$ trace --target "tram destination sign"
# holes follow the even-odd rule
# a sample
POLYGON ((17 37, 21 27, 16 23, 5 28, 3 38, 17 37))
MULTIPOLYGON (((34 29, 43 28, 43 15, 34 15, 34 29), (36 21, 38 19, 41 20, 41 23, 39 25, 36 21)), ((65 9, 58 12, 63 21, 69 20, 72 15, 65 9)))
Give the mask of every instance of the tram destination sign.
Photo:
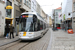
POLYGON ((20 17, 20 18, 31 17, 34 15, 23 15, 21 16, 20 17))

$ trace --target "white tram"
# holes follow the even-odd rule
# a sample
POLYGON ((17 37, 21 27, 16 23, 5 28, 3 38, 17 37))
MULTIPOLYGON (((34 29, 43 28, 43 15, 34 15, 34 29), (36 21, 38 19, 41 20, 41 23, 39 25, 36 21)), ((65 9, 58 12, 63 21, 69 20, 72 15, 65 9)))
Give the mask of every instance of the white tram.
POLYGON ((22 13, 19 19, 19 39, 24 40, 33 40, 43 36, 48 29, 48 26, 45 20, 38 14, 34 12, 26 12, 22 13))

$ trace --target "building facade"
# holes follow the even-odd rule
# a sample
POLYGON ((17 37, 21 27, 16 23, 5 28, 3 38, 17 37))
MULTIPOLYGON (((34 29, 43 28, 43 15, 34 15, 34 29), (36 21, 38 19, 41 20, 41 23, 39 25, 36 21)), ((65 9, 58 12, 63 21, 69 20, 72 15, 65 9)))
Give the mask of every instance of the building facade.
POLYGON ((36 12, 36 4, 37 6, 36 0, 31 0, 31 10, 32 12, 36 12))
POLYGON ((0 26, 0 36, 4 35, 5 33, 4 34, 5 30, 5 25, 9 24, 7 25, 12 24, 13 24, 15 28, 17 23, 16 22, 16 18, 20 18, 18 17, 22 14, 20 13, 31 11, 31 0, 0 0, 0 6, 1 6, 0 10, 0 14, 1 18, 0 19, 1 19, 0 26), (6 9, 7 5, 8 7, 9 5, 13 7, 13 9, 6 9))
POLYGON ((73 11, 73 7, 72 9, 73 5, 73 0, 63 0, 62 5, 62 19, 64 27, 62 27, 66 30, 65 31, 69 29, 72 29, 72 23, 73 11))
POLYGON ((6 14, 5 5, 6 7, 5 1, 1 0, 0 1, 0 7, 1 5, 0 12, 0 35, 1 37, 4 33, 5 28, 4 30, 5 27, 5 18, 6 14))
POLYGON ((75 0, 73 0, 72 3, 72 13, 73 11, 72 20, 72 28, 75 33, 75 0))
POLYGON ((37 1, 36 4, 36 12, 41 15, 41 8, 39 4, 38 3, 37 1))
POLYGON ((54 9, 52 13, 52 15, 54 19, 54 21, 53 26, 56 27, 61 27, 61 7, 54 9))
POLYGON ((36 12, 42 16, 42 17, 46 18, 46 14, 45 13, 41 8, 39 4, 38 4, 36 0, 0 0, 0 7, 1 5, 0 12, 0 21, 1 19, 0 24, 0 36, 4 35, 5 33, 4 34, 5 30, 5 25, 9 24, 7 25, 12 24, 13 24, 15 28, 15 30, 18 24, 17 20, 21 14, 21 13, 25 12, 29 12, 33 11, 31 12, 36 12), (8 7, 9 5, 14 9, 6 9, 7 5, 8 7))
POLYGON ((44 19, 48 19, 46 17, 46 13, 41 9, 41 15, 44 19))
POLYGON ((49 25, 52 26, 52 20, 50 16, 49 19, 49 25))

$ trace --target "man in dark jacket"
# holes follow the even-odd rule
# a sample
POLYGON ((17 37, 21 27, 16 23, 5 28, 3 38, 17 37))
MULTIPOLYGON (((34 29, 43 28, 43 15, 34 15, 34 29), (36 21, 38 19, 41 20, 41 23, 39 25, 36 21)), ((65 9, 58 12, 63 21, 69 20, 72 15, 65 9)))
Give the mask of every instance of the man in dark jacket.
POLYGON ((10 40, 11 38, 11 33, 13 38, 14 38, 14 34, 13 31, 14 33, 14 28, 12 24, 11 23, 10 30, 10 40))
POLYGON ((5 38, 7 38, 10 30, 8 23, 5 28, 6 36, 5 38))

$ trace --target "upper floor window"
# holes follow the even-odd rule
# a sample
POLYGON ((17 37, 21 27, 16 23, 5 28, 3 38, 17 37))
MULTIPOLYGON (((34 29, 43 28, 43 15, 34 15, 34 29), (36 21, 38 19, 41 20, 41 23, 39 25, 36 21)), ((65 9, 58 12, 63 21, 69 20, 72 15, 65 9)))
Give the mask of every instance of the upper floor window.
POLYGON ((31 2, 29 2, 29 8, 31 8, 31 2))
POLYGON ((25 5, 26 4, 26 0, 24 0, 25 5))
POLYGON ((28 0, 26 0, 26 5, 28 6, 29 5, 28 0))
POLYGON ((58 12, 56 12, 56 15, 58 15, 58 12))
MULTIPOLYGON (((6 9, 6 16, 10 18, 11 18, 11 11, 13 10, 10 9, 6 9)), ((7 1, 6 4, 7 7, 8 5, 12 6, 12 3, 9 1, 7 1)))
POLYGON ((19 1, 22 2, 22 0, 19 1))
POLYGON ((9 5, 12 6, 12 3, 9 1, 7 1, 6 4, 7 7, 9 5))
POLYGON ((73 3, 74 5, 74 12, 75 10, 75 2, 73 3))
POLYGON ((32 0, 32 8, 34 8, 34 2, 32 0))
POLYGON ((36 5, 34 5, 34 9, 36 10, 36 5))

